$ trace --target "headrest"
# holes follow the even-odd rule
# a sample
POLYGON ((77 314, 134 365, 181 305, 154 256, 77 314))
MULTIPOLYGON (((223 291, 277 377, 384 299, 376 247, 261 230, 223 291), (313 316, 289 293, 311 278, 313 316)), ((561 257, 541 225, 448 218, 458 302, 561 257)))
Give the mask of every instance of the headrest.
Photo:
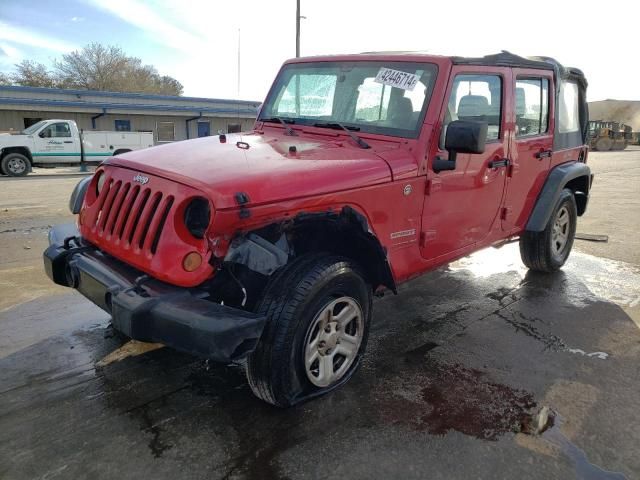
POLYGON ((475 117, 487 115, 489 107, 488 99, 484 96, 480 95, 466 95, 460 99, 458 110, 458 117, 475 117))

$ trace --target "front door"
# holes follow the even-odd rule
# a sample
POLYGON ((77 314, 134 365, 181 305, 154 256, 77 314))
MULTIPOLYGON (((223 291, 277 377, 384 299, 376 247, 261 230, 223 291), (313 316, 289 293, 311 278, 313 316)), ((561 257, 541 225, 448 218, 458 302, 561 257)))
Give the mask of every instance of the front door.
POLYGON ((514 107, 511 120, 515 125, 515 129, 511 151, 511 164, 509 177, 507 181, 502 224, 502 229, 506 232, 518 234, 525 228, 530 212, 544 183, 551 161, 553 142, 553 126, 549 119, 555 117, 548 112, 553 112, 554 104, 553 88, 554 88, 552 72, 542 73, 538 70, 513 69, 514 85, 514 107))
POLYGON ((210 136, 210 123, 208 122, 198 122, 198 137, 205 137, 210 136))
POLYGON ((511 102, 507 89, 511 84, 511 73, 509 68, 464 66, 453 66, 446 99, 441 115, 443 126, 438 147, 430 148, 432 161, 434 157, 448 158, 448 153, 443 149, 447 123, 456 120, 480 121, 489 124, 485 152, 481 154, 458 154, 455 170, 436 173, 430 169, 422 222, 421 246, 423 258, 437 262, 456 257, 486 239, 493 229, 500 228, 499 216, 503 195, 507 168, 502 161, 508 157, 508 143, 509 133, 506 127, 506 113, 511 102), (491 166, 495 160, 499 166, 491 166))
POLYGON ((75 162, 80 160, 80 147, 77 140, 73 136, 68 122, 57 122, 49 125, 40 131, 37 136, 34 136, 34 151, 32 154, 38 163, 62 163, 75 162))

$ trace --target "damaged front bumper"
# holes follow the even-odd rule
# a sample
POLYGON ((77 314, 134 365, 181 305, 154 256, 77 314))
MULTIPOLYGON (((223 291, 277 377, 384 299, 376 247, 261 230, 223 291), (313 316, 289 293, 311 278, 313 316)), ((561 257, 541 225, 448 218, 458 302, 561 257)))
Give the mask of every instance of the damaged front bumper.
POLYGON ((154 279, 118 260, 105 254, 90 244, 83 242, 75 225, 56 225, 49 233, 49 246, 43 254, 46 273, 55 283, 76 289, 91 301, 111 315, 114 328, 133 339, 148 342, 158 342, 183 352, 225 363, 241 359, 254 350, 266 322, 265 317, 246 311, 222 305, 205 299, 207 293, 201 290, 176 287, 154 279))

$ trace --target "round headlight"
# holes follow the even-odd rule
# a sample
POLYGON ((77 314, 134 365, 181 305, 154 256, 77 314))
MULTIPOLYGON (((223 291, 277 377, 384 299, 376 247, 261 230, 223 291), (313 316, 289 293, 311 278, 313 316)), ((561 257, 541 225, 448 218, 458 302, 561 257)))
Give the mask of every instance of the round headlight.
POLYGON ((106 175, 101 171, 99 174, 96 185, 96 194, 99 195, 102 190, 103 187, 106 180, 106 175))
POLYGON ((188 231, 195 237, 200 239, 204 238, 205 233, 210 223, 210 207, 207 199, 200 197, 196 197, 190 201, 185 210, 184 217, 184 223, 188 231))

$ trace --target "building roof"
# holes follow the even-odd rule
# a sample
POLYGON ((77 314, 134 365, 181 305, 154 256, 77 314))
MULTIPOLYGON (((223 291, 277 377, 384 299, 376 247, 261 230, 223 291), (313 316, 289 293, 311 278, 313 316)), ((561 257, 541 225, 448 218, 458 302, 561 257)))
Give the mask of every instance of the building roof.
POLYGON ((16 86, 0 86, 0 110, 4 105, 40 107, 76 108, 101 112, 114 110, 118 111, 125 110, 149 111, 151 113, 165 112, 177 115, 181 113, 188 114, 206 114, 214 116, 225 114, 236 114, 252 116, 256 115, 260 102, 254 101, 208 98, 158 95, 122 92, 111 92, 87 90, 16 86))

